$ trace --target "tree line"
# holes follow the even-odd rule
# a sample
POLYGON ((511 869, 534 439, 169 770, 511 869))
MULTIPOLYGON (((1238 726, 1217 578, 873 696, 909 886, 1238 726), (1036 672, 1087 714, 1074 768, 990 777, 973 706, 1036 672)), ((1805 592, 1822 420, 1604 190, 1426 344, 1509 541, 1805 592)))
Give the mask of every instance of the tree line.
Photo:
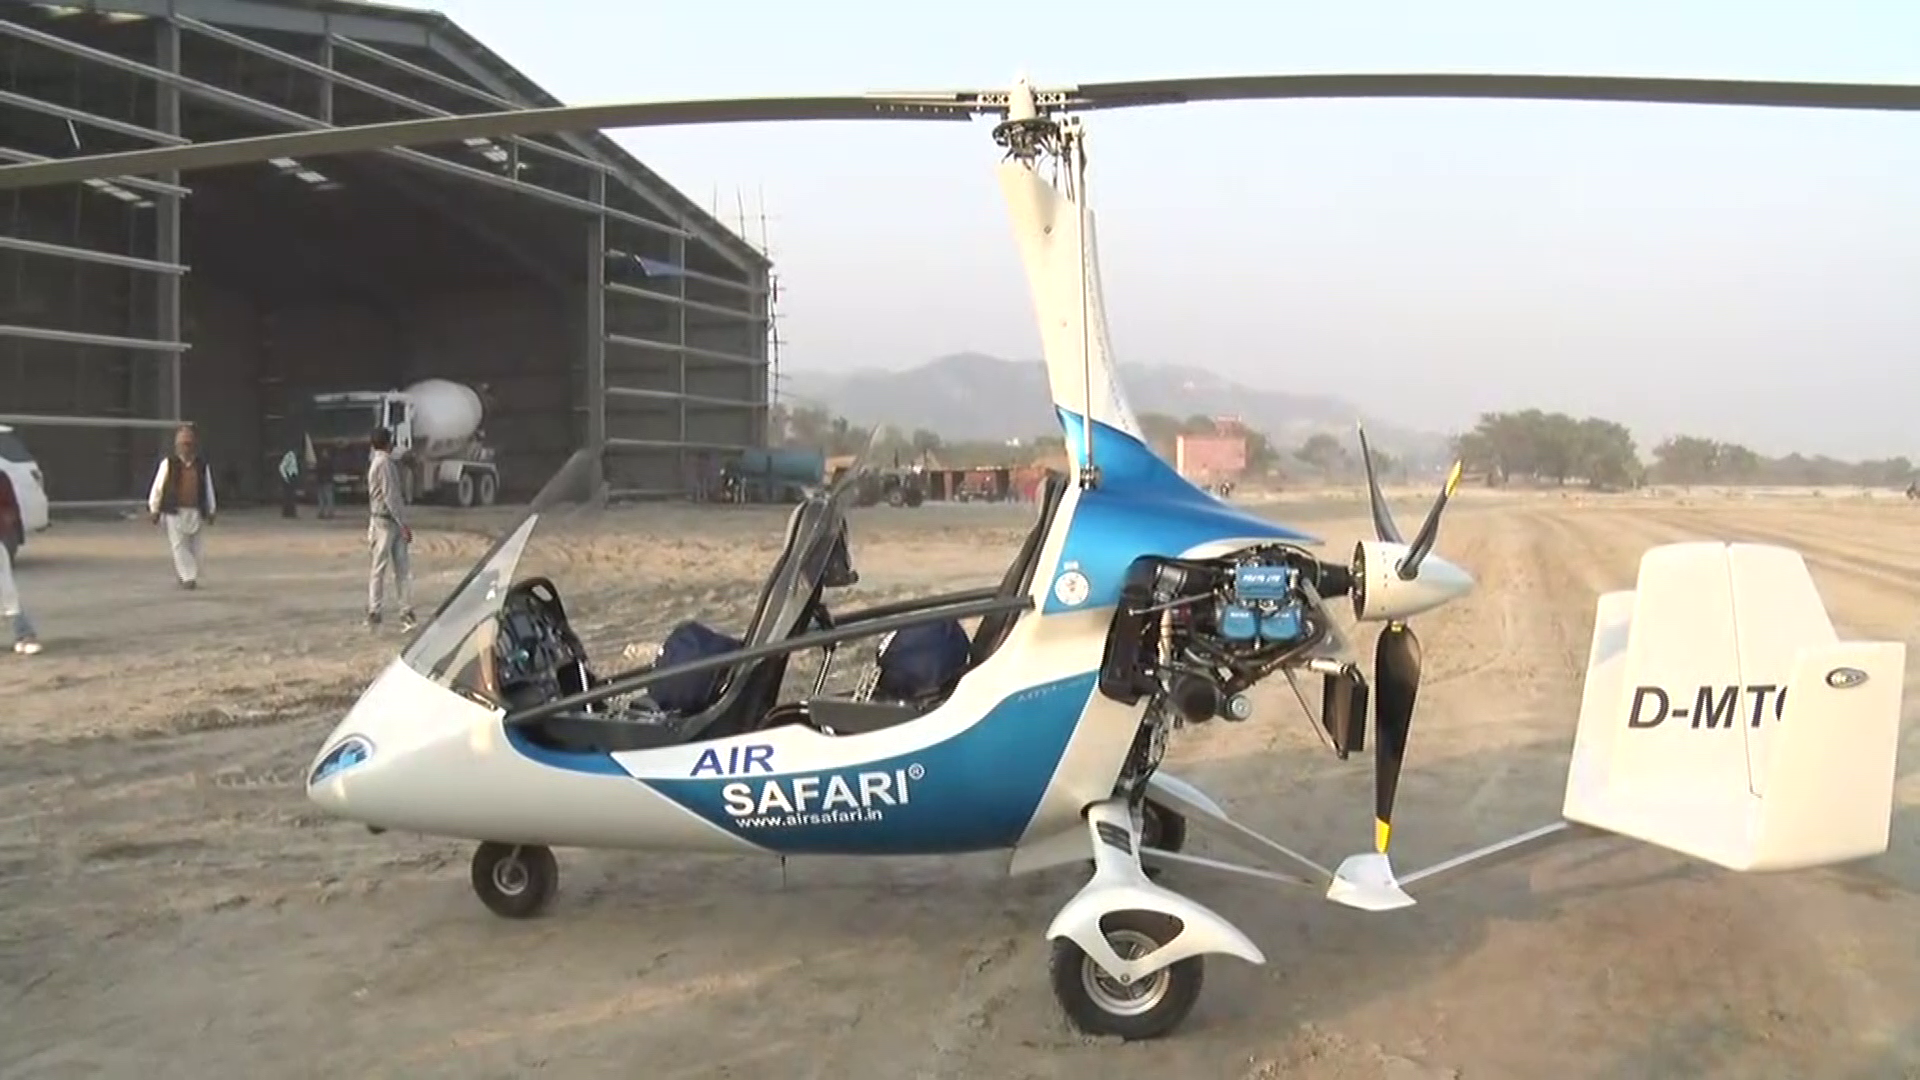
MULTIPOLYGON (((901 457, 903 465, 931 457, 955 467, 994 467, 1026 465, 1038 457, 1064 450, 1064 437, 1056 433, 1009 441, 977 440, 949 440, 936 432, 923 428, 910 431, 893 430, 885 434, 879 447, 880 454, 901 457)), ((775 405, 771 411, 772 439, 778 445, 817 449, 829 456, 857 453, 868 445, 873 429, 814 405, 775 405)), ((1178 435, 1214 432, 1216 425, 1211 417, 1199 415, 1183 418, 1148 411, 1137 417, 1150 445, 1170 462, 1174 459, 1178 435)), ((1283 457, 1263 433, 1247 430, 1249 468, 1256 471, 1271 470, 1283 457)))
MULTIPOLYGON (((1796 454, 1769 458, 1741 444, 1690 435, 1672 436, 1653 447, 1645 460, 1631 432, 1617 421, 1531 409, 1482 414, 1473 428, 1452 438, 1452 449, 1471 479, 1488 485, 1581 486, 1615 491, 1647 484, 1907 486, 1914 478, 1914 464, 1905 457, 1859 461, 1796 454)), ((950 467, 1019 466, 1064 449, 1059 433, 1012 441, 949 440, 929 429, 890 432, 880 450, 905 464, 935 459, 950 467)), ((1255 475, 1346 478, 1358 475, 1361 465, 1355 440, 1326 433, 1314 434, 1292 449, 1278 448, 1265 434, 1247 429, 1249 471, 1255 475)), ((774 444, 818 449, 829 456, 856 453, 867 445, 873 430, 818 406, 779 406, 773 409, 772 430, 774 444)), ((1145 412, 1137 417, 1150 445, 1170 462, 1178 435, 1215 432, 1214 418, 1145 412)), ((1375 463, 1385 476, 1405 473, 1401 462, 1375 448, 1375 463)))
POLYGON ((1562 485, 1576 483, 1600 489, 1621 489, 1645 484, 1810 485, 1907 486, 1913 479, 1914 465, 1905 457, 1848 462, 1822 455, 1765 456, 1741 444, 1692 435, 1671 436, 1652 448, 1649 460, 1643 460, 1632 434, 1616 421, 1531 410, 1483 413, 1475 427, 1453 439, 1453 448, 1468 474, 1496 487, 1509 484, 1562 485))

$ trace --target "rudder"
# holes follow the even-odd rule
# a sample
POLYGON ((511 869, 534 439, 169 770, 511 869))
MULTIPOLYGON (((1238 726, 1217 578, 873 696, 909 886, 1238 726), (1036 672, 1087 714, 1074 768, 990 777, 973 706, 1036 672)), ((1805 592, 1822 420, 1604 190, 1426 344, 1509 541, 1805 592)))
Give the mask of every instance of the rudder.
POLYGON ((1786 548, 1753 544, 1683 543, 1651 549, 1643 557, 1635 590, 1600 597, 1563 811, 1566 819, 1626 835, 1737 870, 1776 870, 1827 864, 1880 853, 1887 848, 1902 703, 1905 646, 1898 643, 1840 643, 1800 555, 1786 548))

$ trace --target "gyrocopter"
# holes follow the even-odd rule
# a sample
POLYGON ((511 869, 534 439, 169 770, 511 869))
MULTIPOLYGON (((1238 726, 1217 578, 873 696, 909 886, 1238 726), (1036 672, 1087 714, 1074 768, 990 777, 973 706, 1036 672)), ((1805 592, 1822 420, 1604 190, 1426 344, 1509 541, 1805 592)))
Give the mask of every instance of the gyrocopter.
POLYGON ((1686 542, 1647 551, 1634 589, 1600 596, 1561 820, 1412 874, 1397 875, 1388 857, 1395 796, 1420 681, 1421 649, 1408 620, 1468 593, 1472 577, 1437 553, 1438 530, 1457 467, 1411 540, 1398 531, 1366 458, 1375 537, 1330 560, 1318 540, 1230 506, 1187 483, 1149 449, 1111 364, 1087 186, 1086 137, 1073 111, 1230 98, 1397 96, 1542 98, 1915 110, 1918 87, 1526 76, 1363 75, 1200 79, 986 92, 565 107, 370 125, 0 167, 0 188, 509 135, 668 124, 778 120, 998 118, 999 176, 1039 322, 1053 403, 1072 452, 1067 472, 1049 477, 1031 530, 996 586, 850 611, 828 603, 859 570, 846 510, 862 469, 797 507, 750 622, 734 637, 690 623, 691 646, 631 671, 602 673, 586 654, 553 581, 515 574, 534 533, 599 492, 599 448, 579 451, 344 717, 313 759, 306 793, 328 812, 372 826, 476 840, 471 885, 494 913, 521 918, 541 911, 556 891, 555 845, 791 855, 895 855, 1007 850, 1012 874, 1092 861, 1092 876, 1049 925, 1052 988, 1072 1023, 1089 1032, 1148 1039, 1174 1030, 1195 1004, 1209 954, 1265 962, 1259 946, 1217 913, 1149 877, 1147 865, 1177 865, 1310 886, 1346 906, 1377 912, 1413 904, 1406 887, 1597 827, 1740 871, 1804 868, 1874 855, 1887 849, 1903 689, 1904 645, 1839 641, 1799 555, 1775 546, 1686 542), (1330 870, 1237 822, 1215 800, 1159 767, 1170 735, 1182 725, 1249 718, 1248 690, 1277 675, 1289 681, 1315 731, 1340 759, 1364 750, 1370 718, 1376 779, 1373 845, 1330 870), (878 658, 853 692, 781 694, 791 657, 879 637, 878 658), (1200 857, 1183 850, 1190 828, 1267 856, 1287 871, 1200 857), (1334 613, 1382 624, 1368 676, 1334 613))

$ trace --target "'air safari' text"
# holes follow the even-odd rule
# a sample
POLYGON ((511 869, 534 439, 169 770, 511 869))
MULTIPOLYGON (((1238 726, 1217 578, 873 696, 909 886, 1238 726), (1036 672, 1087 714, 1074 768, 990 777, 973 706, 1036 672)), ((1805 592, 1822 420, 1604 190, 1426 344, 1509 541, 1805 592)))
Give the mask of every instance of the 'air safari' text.
MULTIPOLYGON (((924 766, 916 762, 898 768, 854 770, 730 780, 719 789, 724 811, 738 825, 755 828, 864 823, 883 820, 888 809, 910 805, 914 785, 926 775, 924 766)), ((773 746, 763 744, 706 749, 697 760, 689 776, 722 778, 774 773, 773 746)))

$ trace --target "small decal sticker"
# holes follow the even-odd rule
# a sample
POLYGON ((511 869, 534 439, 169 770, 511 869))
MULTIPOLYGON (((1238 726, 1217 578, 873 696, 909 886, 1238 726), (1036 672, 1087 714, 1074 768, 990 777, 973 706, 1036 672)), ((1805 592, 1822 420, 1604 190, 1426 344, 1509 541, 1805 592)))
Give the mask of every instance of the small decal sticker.
POLYGON ((1069 570, 1056 580, 1054 594, 1057 600, 1062 604, 1069 607, 1076 607, 1086 602, 1090 594, 1090 583, 1086 576, 1077 570, 1069 570))
POLYGON ((1862 685, 1868 678, 1867 673, 1859 669, 1850 667, 1839 667, 1828 672, 1825 677, 1825 683, 1835 689, 1846 689, 1862 685))

